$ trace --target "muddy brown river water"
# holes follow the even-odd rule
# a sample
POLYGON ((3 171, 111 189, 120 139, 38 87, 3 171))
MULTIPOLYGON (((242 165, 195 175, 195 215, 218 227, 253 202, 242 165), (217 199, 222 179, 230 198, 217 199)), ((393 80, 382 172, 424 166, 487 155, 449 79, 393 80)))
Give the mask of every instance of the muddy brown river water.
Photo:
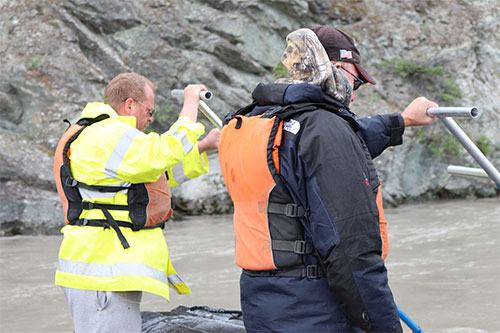
MULTIPOLYGON (((406 205, 385 210, 389 223, 390 251, 387 261, 390 283, 398 305, 426 332, 500 332, 500 197, 489 199, 443 201, 406 205)), ((60 288, 53 284, 61 236, 17 236, 0 239, 0 332, 72 332, 72 323, 66 302, 60 288)), ((192 289, 193 295, 182 296, 172 293, 170 304, 158 296, 145 293, 141 307, 142 311, 168 311, 181 304, 189 306, 206 305, 228 309, 239 309, 238 283, 240 271, 234 262, 234 243, 231 216, 210 216, 206 217, 190 217, 181 222, 172 222, 166 225, 165 233, 175 267, 192 289)), ((405 332, 411 332, 404 324, 405 332)))

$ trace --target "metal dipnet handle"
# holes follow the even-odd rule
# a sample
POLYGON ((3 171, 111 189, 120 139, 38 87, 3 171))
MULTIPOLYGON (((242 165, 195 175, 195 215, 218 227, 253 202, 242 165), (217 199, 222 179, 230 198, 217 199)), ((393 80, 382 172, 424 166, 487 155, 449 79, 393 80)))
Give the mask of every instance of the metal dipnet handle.
MULTIPOLYGON (((209 91, 201 91, 200 94, 200 100, 210 100, 213 96, 213 94, 209 91)), ((184 90, 180 89, 173 89, 172 91, 171 89, 171 94, 173 97, 180 98, 184 96, 184 90)))
POLYGON ((480 168, 475 168, 460 166, 453 165, 449 165, 447 169, 448 173, 463 176, 470 176, 482 178, 489 178, 488 174, 482 169, 480 168))
MULTIPOLYGON (((490 178, 494 181, 496 185, 500 188, 500 173, 455 121, 452 117, 476 118, 479 114, 477 107, 437 107, 435 108, 431 108, 427 110, 427 114, 429 115, 438 117, 442 123, 446 126, 450 133, 454 135, 459 142, 476 161, 490 178)), ((476 171, 460 169, 460 173, 464 174, 467 173, 471 176, 473 172, 477 177, 479 173, 476 171)), ((450 172, 457 174, 458 170, 452 167, 450 172)))
MULTIPOLYGON (((204 100, 208 100, 212 98, 213 94, 209 91, 200 91, 200 100, 198 108, 201 113, 218 129, 221 130, 222 128, 222 122, 220 118, 216 115, 204 101, 204 100)), ((184 96, 184 91, 180 89, 175 89, 170 92, 173 97, 180 98, 184 96)))
POLYGON ((479 110, 475 107, 435 107, 427 109, 427 114, 431 116, 440 117, 455 117, 476 118, 479 114, 479 110))

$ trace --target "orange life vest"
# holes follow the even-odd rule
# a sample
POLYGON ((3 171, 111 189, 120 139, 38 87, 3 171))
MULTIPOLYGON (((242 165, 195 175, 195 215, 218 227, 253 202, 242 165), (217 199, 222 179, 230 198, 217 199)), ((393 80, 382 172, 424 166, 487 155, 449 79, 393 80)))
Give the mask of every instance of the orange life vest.
POLYGON ((269 163, 279 173, 278 147, 281 141, 282 126, 275 126, 279 124, 275 118, 260 119, 260 117, 250 117, 245 119, 243 126, 236 131, 232 130, 236 127, 238 119, 233 119, 223 128, 220 141, 219 152, 222 173, 226 182, 227 187, 234 204, 234 228, 236 239, 236 263, 243 268, 253 270, 269 270, 278 268, 273 258, 271 246, 271 239, 268 220, 268 210, 269 196, 276 183, 269 168, 269 163), (272 145, 268 147, 272 129, 276 132, 272 145), (250 145, 253 149, 245 149, 250 145))
MULTIPOLYGON (((221 134, 219 149, 219 159, 221 170, 234 206, 234 228, 236 244, 235 249, 236 262, 242 269, 255 271, 274 270, 302 265, 302 255, 314 253, 314 248, 303 240, 302 228, 298 219, 304 215, 302 207, 293 204, 291 198, 279 179, 279 149, 282 137, 283 119, 291 115, 273 116, 244 116, 244 112, 240 110, 224 127, 221 134), (278 224, 281 231, 278 236, 272 234, 272 224, 278 224), (282 199, 278 202, 273 202, 272 197, 273 192, 279 192, 282 199)), ((388 249, 387 229, 382 204, 381 185, 379 185, 376 197, 376 201, 379 213, 380 230, 383 242, 383 259, 387 255, 388 249)), ((293 112, 304 112, 298 108, 293 112)))
POLYGON ((108 115, 102 115, 96 118, 84 118, 69 127, 63 135, 57 146, 54 159, 54 174, 58 193, 63 206, 65 224, 84 226, 97 226, 112 227, 117 233, 125 249, 129 246, 118 227, 128 227, 136 231, 146 228, 159 227, 172 215, 173 211, 171 203, 172 197, 165 173, 156 182, 139 184, 130 184, 130 186, 108 186, 90 185, 79 182, 72 177, 70 166, 71 144, 86 127, 109 117, 108 115), (127 190, 127 205, 102 204, 97 202, 83 201, 79 188, 83 188, 101 192, 115 192, 127 190), (96 220, 80 219, 81 212, 87 209, 101 209, 107 220, 96 220), (131 221, 116 221, 108 210, 128 210, 131 221))
POLYGON ((302 207, 294 203, 288 191, 279 176, 279 148, 282 138, 283 123, 282 119, 294 113, 317 109, 309 106, 305 109, 292 107, 283 112, 269 113, 263 116, 246 117, 238 115, 227 123, 222 130, 219 148, 219 159, 222 173, 234 206, 234 220, 236 263, 248 273, 253 274, 261 271, 266 274, 314 278, 323 277, 324 273, 319 265, 304 265, 304 255, 315 255, 314 247, 304 240, 304 233, 300 219, 305 217, 305 212, 302 207))

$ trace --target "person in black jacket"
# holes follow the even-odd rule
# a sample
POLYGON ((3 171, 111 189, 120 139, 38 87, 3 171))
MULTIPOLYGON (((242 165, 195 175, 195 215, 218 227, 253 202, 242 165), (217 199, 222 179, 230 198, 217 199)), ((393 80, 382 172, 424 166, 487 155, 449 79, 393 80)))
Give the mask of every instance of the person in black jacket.
POLYGON ((388 282, 387 273, 382 255, 378 208, 375 200, 380 184, 371 156, 378 155, 388 146, 400 143, 402 132, 390 131, 392 125, 385 116, 368 119, 364 125, 356 120, 349 107, 356 84, 329 60, 316 35, 310 29, 300 29, 287 36, 288 46, 281 60, 291 73, 291 79, 271 84, 259 84, 252 94, 255 102, 228 118, 221 137, 220 154, 221 169, 235 206, 236 261, 243 270, 240 281, 241 302, 245 325, 248 332, 338 332, 359 331, 402 332, 397 309, 388 282), (253 117, 241 117, 248 112, 257 117, 283 116, 281 142, 274 139, 278 132, 274 128, 254 134, 253 117), (254 158, 254 150, 259 148, 258 138, 270 135, 267 147, 267 165, 261 165, 265 159, 254 158), (271 182, 267 192, 257 186, 264 178, 271 182), (374 136, 367 148, 360 132, 374 136), (241 141, 235 140, 239 134, 244 137, 241 141), (279 159, 273 157, 278 149, 279 159))
MULTIPOLYGON (((371 117, 358 119, 361 129, 358 133, 367 145, 373 158, 377 157, 383 150, 389 146, 393 146, 402 144, 402 136, 405 127, 429 125, 433 123, 437 118, 427 115, 427 109, 438 105, 422 96, 414 99, 402 113, 378 115, 371 117)), ((377 83, 361 63, 361 58, 360 53, 355 44, 353 38, 343 31, 339 29, 329 26, 319 26, 312 29, 318 38, 325 50, 332 64, 346 75, 353 88, 351 102, 355 101, 355 90, 367 83, 374 85, 377 83)))

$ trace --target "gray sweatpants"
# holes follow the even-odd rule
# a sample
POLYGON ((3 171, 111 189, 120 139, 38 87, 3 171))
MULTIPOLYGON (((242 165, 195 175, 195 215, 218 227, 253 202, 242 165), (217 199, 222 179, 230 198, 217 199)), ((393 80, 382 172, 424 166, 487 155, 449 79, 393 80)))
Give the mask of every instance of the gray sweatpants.
POLYGON ((140 333, 142 321, 140 311, 140 303, 142 296, 142 291, 133 291, 119 292, 103 291, 85 290, 62 287, 68 301, 74 324, 75 333, 94 333, 121 332, 140 333))

